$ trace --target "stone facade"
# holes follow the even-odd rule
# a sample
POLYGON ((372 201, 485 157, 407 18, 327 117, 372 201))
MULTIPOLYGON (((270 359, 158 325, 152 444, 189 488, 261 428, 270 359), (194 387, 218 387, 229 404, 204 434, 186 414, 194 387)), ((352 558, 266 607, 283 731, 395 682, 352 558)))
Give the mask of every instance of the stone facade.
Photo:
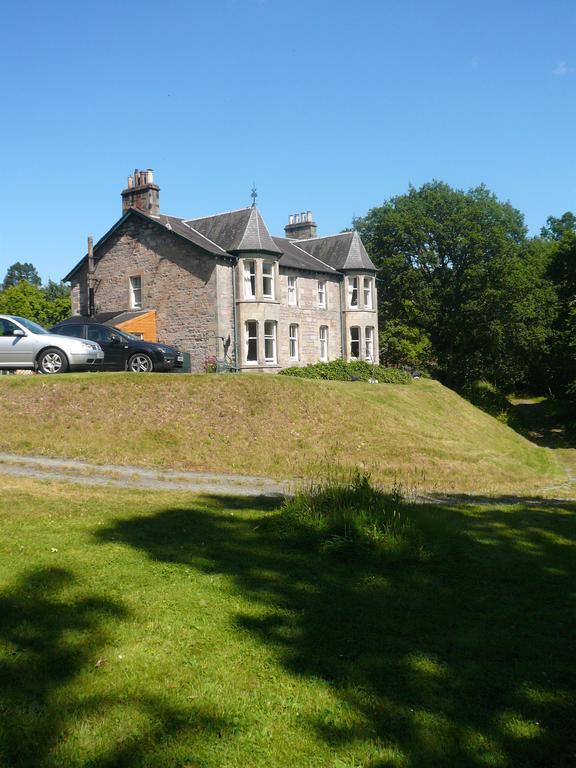
MULTIPOLYGON (((135 171, 122 195, 124 215, 94 247, 94 270, 91 277, 95 314, 138 310, 155 312, 158 340, 169 343, 190 355, 192 371, 202 371, 211 357, 241 371, 275 372, 282 368, 343 358, 378 360, 378 339, 376 271, 357 233, 348 232, 318 239, 311 212, 291 215, 283 239, 270 236, 256 206, 198 219, 182 219, 159 214, 159 188, 154 182, 152 171, 135 171)), ((88 256, 65 277, 71 282, 74 315, 88 315, 88 256)))

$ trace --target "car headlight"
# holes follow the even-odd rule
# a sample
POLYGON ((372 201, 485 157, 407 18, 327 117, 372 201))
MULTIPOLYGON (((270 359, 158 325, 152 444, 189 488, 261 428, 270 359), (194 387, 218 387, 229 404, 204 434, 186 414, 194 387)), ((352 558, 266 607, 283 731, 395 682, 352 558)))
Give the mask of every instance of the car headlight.
POLYGON ((98 345, 93 344, 85 342, 81 342, 81 347, 83 351, 96 352, 98 352, 99 348, 98 345))

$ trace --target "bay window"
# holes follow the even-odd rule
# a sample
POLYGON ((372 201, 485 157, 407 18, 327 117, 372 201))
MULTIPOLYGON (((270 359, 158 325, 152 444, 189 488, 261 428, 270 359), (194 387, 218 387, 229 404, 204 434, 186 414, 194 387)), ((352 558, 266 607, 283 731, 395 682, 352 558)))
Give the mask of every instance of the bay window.
POLYGON ((360 359, 360 327, 350 327, 350 357, 353 359, 360 359))
POLYGON ((290 324, 289 329, 289 356, 291 360, 299 360, 299 328, 297 324, 290 324))
POLYGON ((365 359, 369 361, 374 362, 374 327, 365 327, 365 359))
POLYGON ((246 260, 244 263, 244 298, 250 299, 251 298, 255 298, 256 294, 256 262, 253 260, 246 260))
POLYGON ((264 345, 265 361, 269 363, 276 363, 276 321, 264 321, 264 345))
POLYGON ((350 308, 358 307, 358 277, 348 277, 348 303, 350 308))
POLYGON ((274 264, 271 262, 262 262, 262 295, 266 298, 274 298, 274 264))
POLYGON ((373 306, 372 295, 373 297, 372 284, 372 278, 365 277, 363 281, 364 293, 363 297, 364 301, 364 309, 368 310, 372 310, 373 306))
POLYGON ((258 362, 258 323, 254 320, 250 320, 245 322, 245 354, 246 362, 249 363, 254 364, 258 362))

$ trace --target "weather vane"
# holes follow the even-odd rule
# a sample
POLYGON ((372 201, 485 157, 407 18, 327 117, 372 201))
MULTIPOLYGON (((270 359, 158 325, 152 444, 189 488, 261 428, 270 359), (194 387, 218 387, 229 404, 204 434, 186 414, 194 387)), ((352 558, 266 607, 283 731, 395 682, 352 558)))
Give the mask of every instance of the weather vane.
POLYGON ((253 201, 252 203, 252 207, 256 207, 256 199, 258 195, 255 185, 254 183, 253 185, 251 195, 253 201))

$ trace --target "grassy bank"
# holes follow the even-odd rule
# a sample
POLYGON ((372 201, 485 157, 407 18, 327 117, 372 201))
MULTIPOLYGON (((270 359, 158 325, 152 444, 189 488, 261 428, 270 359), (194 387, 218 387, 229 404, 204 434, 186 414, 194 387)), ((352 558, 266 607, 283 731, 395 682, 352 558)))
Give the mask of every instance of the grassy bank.
MULTIPOLYGON (((0 764, 4 768, 241 768, 477 768, 482 765, 503 768, 565 767, 573 762, 575 714, 571 590, 575 575, 575 506, 478 508, 407 507, 401 513, 423 542, 419 551, 383 547, 376 559, 357 551, 320 546, 316 531, 328 542, 342 521, 334 516, 310 530, 310 516, 293 509, 282 510, 267 501, 101 490, 79 491, 66 485, 0 478, 0 764)), ((406 526, 390 531, 402 538, 406 526)), ((380 501, 373 501, 377 521, 380 501)))
POLYGON ((395 481, 420 490, 525 491, 562 480, 564 476, 551 452, 537 447, 436 382, 421 380, 407 386, 349 382, 311 381, 264 375, 135 376, 128 374, 83 374, 61 377, 0 377, 0 450, 76 458, 94 461, 231 472, 286 478, 317 475, 321 468, 333 463, 369 471, 377 481, 391 484, 395 481))

